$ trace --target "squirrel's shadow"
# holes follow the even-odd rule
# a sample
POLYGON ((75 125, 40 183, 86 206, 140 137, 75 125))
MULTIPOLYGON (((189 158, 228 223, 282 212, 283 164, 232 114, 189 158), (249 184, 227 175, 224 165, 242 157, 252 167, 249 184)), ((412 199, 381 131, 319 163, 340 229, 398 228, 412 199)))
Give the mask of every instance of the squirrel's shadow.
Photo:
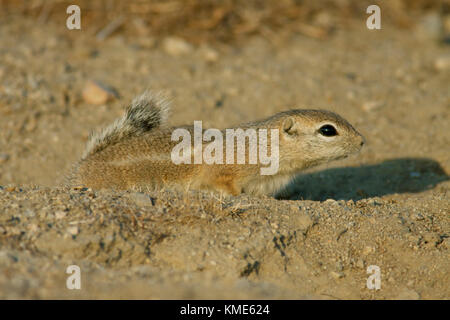
POLYGON ((309 200, 322 201, 327 199, 344 200, 358 200, 371 197, 380 197, 384 195, 398 193, 411 193, 424 191, 432 188, 441 182, 449 180, 449 176, 445 172, 438 162, 431 159, 423 158, 402 158, 387 160, 379 164, 356 167, 348 167, 327 169, 322 171, 304 174, 297 177, 278 198, 280 199, 301 200, 309 200))

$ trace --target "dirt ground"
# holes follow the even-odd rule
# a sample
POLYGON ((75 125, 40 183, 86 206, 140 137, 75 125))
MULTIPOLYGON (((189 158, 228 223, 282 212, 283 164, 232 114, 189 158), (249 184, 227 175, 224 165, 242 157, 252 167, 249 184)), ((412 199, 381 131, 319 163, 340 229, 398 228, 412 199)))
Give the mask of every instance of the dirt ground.
POLYGON ((347 29, 337 29, 326 41, 298 33, 257 35, 237 44, 192 44, 179 39, 113 34, 100 42, 89 32, 69 30, 63 25, 10 16, 0 20, 0 299, 90 298, 243 299, 450 299, 450 197, 450 134, 450 47, 431 33, 427 25, 402 30, 386 23, 381 30, 367 30, 365 21, 353 20, 347 29), (204 127, 223 128, 243 122, 256 120, 290 108, 321 108, 337 111, 366 137, 367 143, 360 154, 310 171, 299 177, 285 200, 245 196, 227 197, 205 192, 175 193, 168 189, 151 193, 119 192, 64 188, 61 184, 70 167, 81 155, 89 133, 119 117, 131 99, 146 89, 161 90, 173 99, 171 124, 192 124, 194 120, 202 120, 204 127), (82 90, 91 79, 115 89, 118 95, 102 105, 93 105, 83 99, 82 90), (66 267, 74 264, 81 267, 81 290, 66 289, 66 267), (369 265, 379 266, 381 273, 381 290, 369 290, 366 285, 369 265))

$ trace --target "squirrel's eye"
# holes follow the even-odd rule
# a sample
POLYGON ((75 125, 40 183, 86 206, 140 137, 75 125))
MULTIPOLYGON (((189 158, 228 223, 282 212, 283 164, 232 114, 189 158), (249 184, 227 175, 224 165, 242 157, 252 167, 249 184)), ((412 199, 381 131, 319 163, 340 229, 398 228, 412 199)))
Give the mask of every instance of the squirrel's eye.
POLYGON ((319 129, 319 133, 325 136, 329 137, 337 135, 337 132, 335 128, 331 125, 324 125, 319 129))

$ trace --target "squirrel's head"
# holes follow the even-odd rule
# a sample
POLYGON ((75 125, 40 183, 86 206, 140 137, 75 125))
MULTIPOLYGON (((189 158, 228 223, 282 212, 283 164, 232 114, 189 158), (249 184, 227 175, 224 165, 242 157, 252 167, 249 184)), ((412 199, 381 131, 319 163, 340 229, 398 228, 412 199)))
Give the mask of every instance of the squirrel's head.
POLYGON ((305 160, 305 166, 313 166, 333 160, 342 159, 353 153, 359 152, 365 142, 364 137, 352 127, 352 125, 338 115, 332 112, 324 110, 292 110, 283 113, 279 119, 280 131, 280 149, 280 154, 283 158, 294 162, 297 159, 305 160))

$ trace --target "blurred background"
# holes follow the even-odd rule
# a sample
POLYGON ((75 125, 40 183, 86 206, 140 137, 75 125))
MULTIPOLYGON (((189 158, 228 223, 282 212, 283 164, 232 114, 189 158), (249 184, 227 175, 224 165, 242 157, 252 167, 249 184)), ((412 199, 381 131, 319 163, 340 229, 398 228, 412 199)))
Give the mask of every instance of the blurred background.
POLYGON ((282 36, 295 31, 315 38, 325 38, 331 34, 335 28, 344 28, 349 26, 352 19, 366 18, 365 9, 372 4, 379 4, 383 9, 383 23, 391 23, 400 28, 411 28, 420 23, 431 32, 437 32, 443 22, 448 33, 450 2, 446 0, 391 0, 387 1, 353 0, 249 0, 245 1, 233 0, 170 0, 166 1, 144 0, 86 0, 76 1, 54 0, 0 0, 1 14, 5 16, 20 16, 33 18, 40 23, 51 22, 62 23, 67 18, 62 14, 69 5, 76 4, 82 8, 83 18, 83 28, 89 32, 94 33, 102 28, 108 23, 115 21, 117 25, 114 31, 131 35, 150 35, 160 37, 171 35, 181 36, 195 43, 208 41, 221 42, 230 42, 242 39, 250 35, 282 36))

